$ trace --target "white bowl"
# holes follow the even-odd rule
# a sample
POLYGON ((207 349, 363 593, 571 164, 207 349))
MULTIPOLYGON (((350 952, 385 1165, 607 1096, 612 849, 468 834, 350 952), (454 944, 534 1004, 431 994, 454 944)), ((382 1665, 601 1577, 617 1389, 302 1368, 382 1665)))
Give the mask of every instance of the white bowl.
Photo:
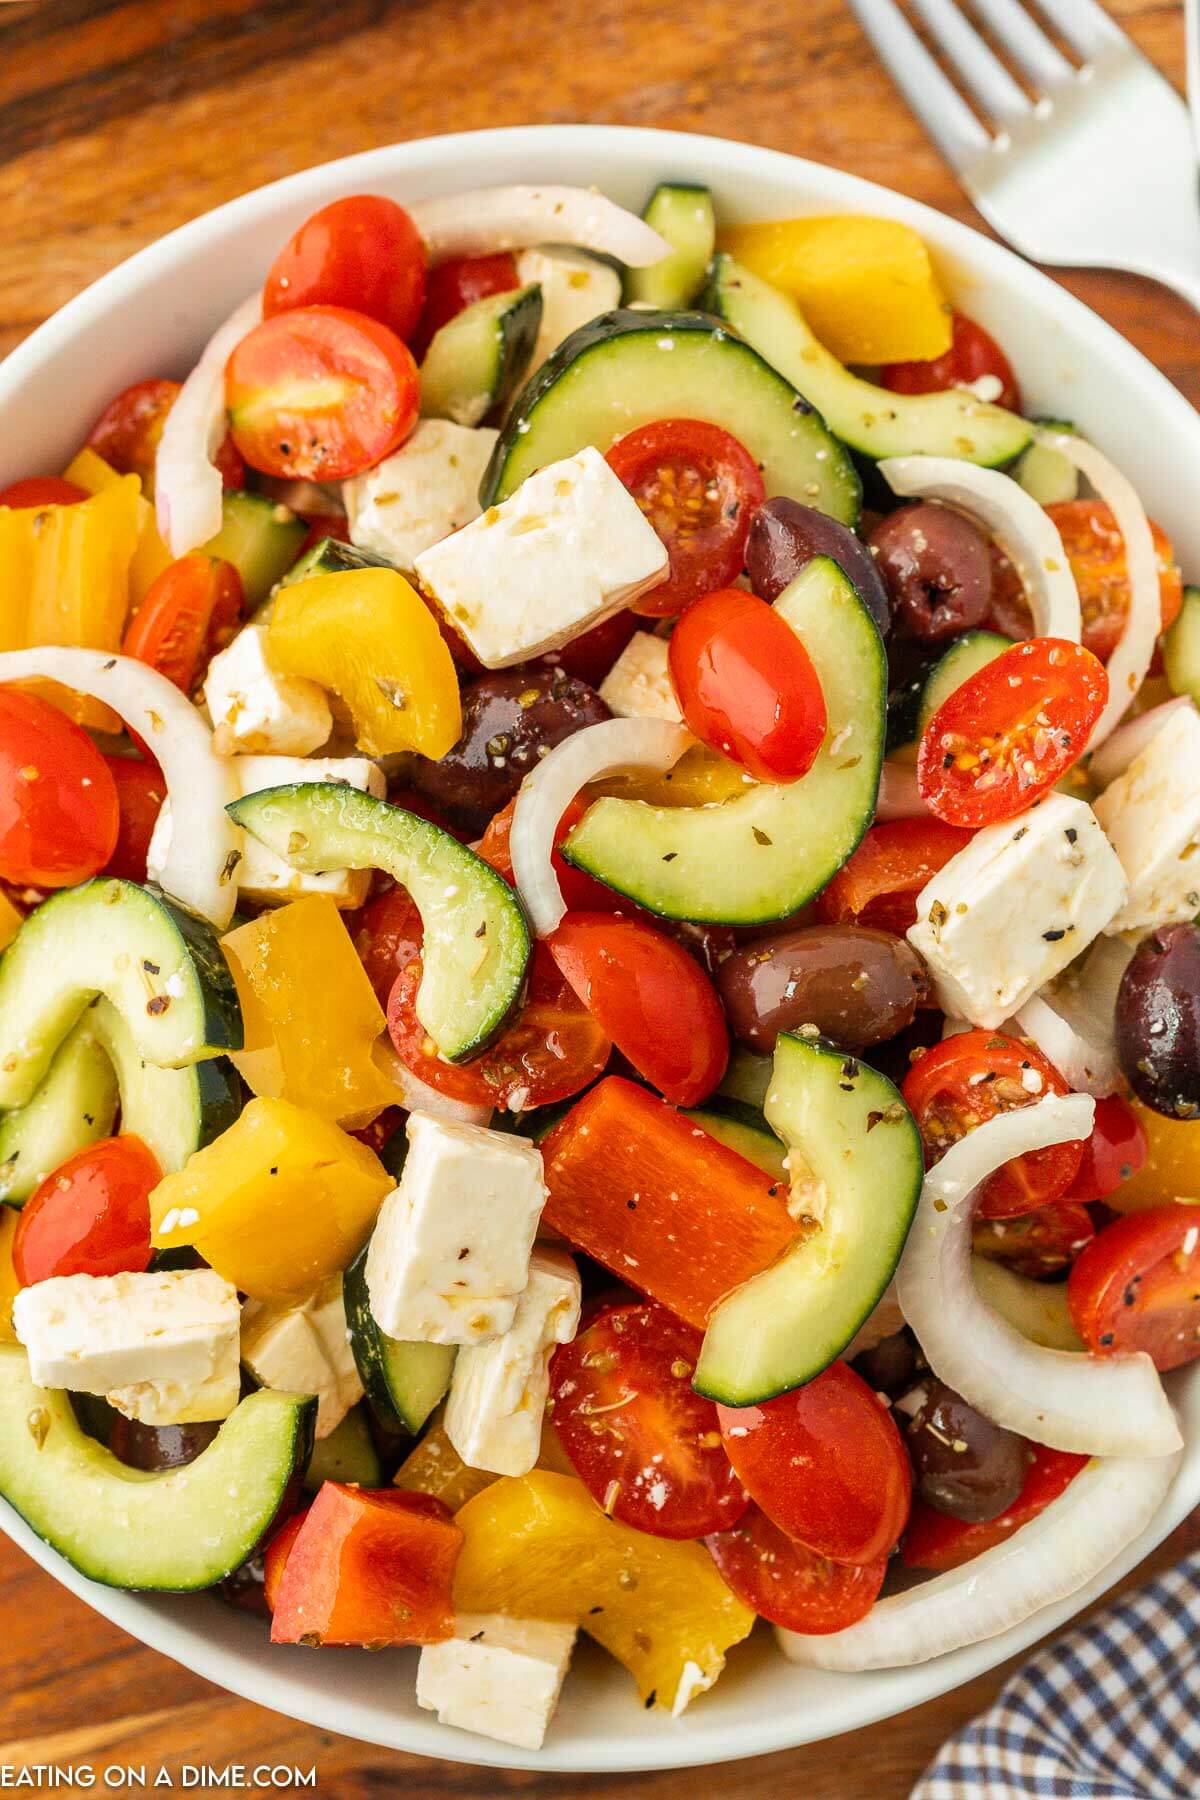
MULTIPOLYGON (((1200 466, 1200 419, 1163 376, 1089 310, 1029 265, 965 227, 871 183, 786 155, 706 137, 604 126, 547 126, 454 135, 370 151, 293 176, 209 213, 135 256, 67 305, 0 365, 0 482, 65 465, 89 423, 112 394, 142 376, 184 372, 215 324, 263 278, 276 247, 315 207, 341 194, 378 190, 403 201, 502 182, 548 180, 594 185, 637 209, 656 180, 672 176, 709 185, 723 219, 850 211, 889 215, 912 224, 929 243, 951 293, 1006 347, 1032 412, 1071 419, 1131 474, 1149 508, 1172 535, 1185 566, 1200 570, 1200 524, 1191 472, 1200 466)), ((913 1669, 847 1676, 795 1669, 779 1658, 764 1627, 733 1653, 722 1681, 678 1722, 641 1710, 626 1673, 589 1646, 581 1654, 543 1752, 532 1756, 439 1725, 413 1701, 414 1652, 330 1654, 268 1646, 262 1625, 208 1598, 144 1598, 97 1587, 77 1574, 4 1506, 0 1526, 55 1578, 133 1636, 237 1694, 310 1724, 394 1749, 479 1764, 581 1772, 702 1765, 784 1749, 879 1721, 966 1682, 1058 1626, 1144 1556, 1200 1501, 1200 1367, 1172 1383, 1188 1444, 1178 1478, 1151 1528, 1083 1592, 994 1639, 913 1669)))

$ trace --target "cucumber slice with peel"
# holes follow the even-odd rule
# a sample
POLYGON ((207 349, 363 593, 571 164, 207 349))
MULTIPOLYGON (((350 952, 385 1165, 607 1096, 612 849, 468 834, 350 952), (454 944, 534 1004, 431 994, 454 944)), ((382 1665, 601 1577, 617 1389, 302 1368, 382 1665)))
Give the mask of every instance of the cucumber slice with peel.
POLYGON ((502 406, 516 388, 528 368, 542 320, 543 302, 541 286, 535 284, 489 296, 468 305, 434 335, 420 369, 420 404, 422 416, 447 419, 467 428, 479 425, 495 407, 502 406))
POLYGON ((786 1146, 770 1129, 761 1115, 752 1107, 714 1097, 705 1107, 690 1110, 687 1114, 702 1130, 770 1175, 786 1180, 786 1146))
POLYGON ((116 1116, 118 1097, 117 1080, 109 1058, 93 1024, 93 1012, 89 1010, 63 1041, 31 1101, 0 1118, 0 1200, 16 1206, 24 1203, 47 1176, 79 1151, 110 1135, 116 1116))
POLYGON ((303 1481, 304 1491, 315 1493, 326 1479, 373 1489, 382 1485, 383 1473, 379 1455, 372 1440, 366 1417, 361 1406, 354 1406, 330 1434, 316 1441, 303 1481))
POLYGON ((918 715, 917 736, 919 741, 934 714, 956 689, 1012 646, 1012 640, 987 630, 973 630, 965 633, 951 645, 929 673, 921 697, 918 715))
POLYGON ((663 310, 686 308, 693 303, 701 287, 715 247, 716 227, 712 193, 702 185, 666 182, 656 187, 641 215, 671 246, 671 254, 655 264, 625 271, 624 303, 663 310))
POLYGON ((1163 637, 1163 662, 1168 683, 1173 694, 1189 697, 1200 706, 1200 587, 1188 586, 1184 588, 1181 612, 1163 637))
POLYGON ((343 1289, 349 1340, 366 1396, 382 1426, 416 1435, 449 1388, 457 1351, 454 1345, 397 1341, 381 1331, 371 1312, 365 1271, 368 1250, 364 1248, 346 1270, 343 1289))

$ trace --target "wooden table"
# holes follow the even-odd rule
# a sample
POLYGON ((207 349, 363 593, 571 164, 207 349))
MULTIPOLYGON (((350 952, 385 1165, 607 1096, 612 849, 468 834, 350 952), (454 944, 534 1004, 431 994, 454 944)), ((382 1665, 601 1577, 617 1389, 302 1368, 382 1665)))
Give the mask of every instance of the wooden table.
MULTIPOLYGON (((760 142, 850 169, 979 223, 875 63, 840 0, 795 0, 789 7, 695 0, 686 8, 608 0, 119 0, 20 0, 0 7, 0 354, 89 281, 169 228, 242 191, 330 157, 431 132, 538 121, 599 121, 675 127, 760 142)), ((509 1777, 393 1755, 301 1727, 224 1694, 126 1638, 0 1541, 0 1764, 165 1764, 268 1761, 317 1766, 323 1795, 485 1796, 508 1790, 539 1796, 684 1797, 697 1789, 689 1773, 609 1778, 509 1777)), ((732 1766, 715 1779, 742 1800, 791 1790, 834 1800, 899 1800, 947 1733, 991 1700, 1003 1671, 858 1737, 732 1766)), ((1200 399, 1200 337, 1191 311, 1148 283, 1082 273, 1066 283, 1129 336, 1194 399, 1200 399)), ((1182 81, 1182 25, 1177 6, 1160 0, 1109 0, 1158 65, 1182 81)), ((1145 1567, 1160 1568, 1200 1542, 1200 1522, 1182 1527, 1145 1567)))

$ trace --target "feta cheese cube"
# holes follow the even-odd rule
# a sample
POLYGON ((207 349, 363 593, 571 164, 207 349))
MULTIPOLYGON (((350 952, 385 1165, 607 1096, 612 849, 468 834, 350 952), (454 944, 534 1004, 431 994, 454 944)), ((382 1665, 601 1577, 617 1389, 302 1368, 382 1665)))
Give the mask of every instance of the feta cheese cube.
POLYGON ((582 253, 561 250, 525 249, 516 256, 517 276, 521 286, 539 283, 542 293, 542 317, 526 377, 534 372, 569 334, 599 315, 619 307, 621 299, 621 281, 614 268, 582 253))
POLYGON ((529 1275, 530 1254, 546 1192, 540 1151, 522 1138, 416 1111, 407 1121, 408 1151, 399 1185, 383 1202, 368 1252, 366 1275, 371 1311, 382 1332, 401 1340, 472 1345, 510 1330, 529 1275))
POLYGON ((437 1713, 440 1723, 475 1732, 524 1749, 539 1749, 558 1701, 576 1637, 574 1624, 512 1618, 497 1614, 462 1614, 457 1617, 454 1638, 423 1647, 418 1664, 416 1694, 418 1706, 437 1713))
MULTIPOLYGON (((297 870, 246 831, 242 835, 242 856, 234 874, 240 896, 266 906, 313 895, 329 895, 340 908, 353 909, 365 903, 372 879, 371 871, 343 869, 319 873, 297 870)), ((364 757, 313 758, 255 755, 231 757, 228 761, 240 796, 268 788, 302 782, 339 782, 381 798, 386 794, 386 780, 380 767, 364 757)), ((151 880, 159 880, 171 843, 172 819, 169 799, 161 807, 148 848, 147 871, 151 880)))
POLYGON ((345 483, 344 496, 352 544, 385 557, 402 570, 412 570, 417 556, 479 517, 478 489, 499 433, 487 428, 471 428, 440 419, 422 419, 400 449, 370 471, 345 483))
POLYGON ((327 1437, 364 1393, 348 1338, 341 1277, 334 1277, 299 1307, 280 1307, 249 1300, 243 1305, 241 1327, 241 1360, 260 1385, 281 1391, 316 1395, 318 1402, 316 1437, 327 1437))
POLYGON ((234 750, 304 756, 322 746, 332 733, 332 715, 323 689, 310 680, 283 675, 272 666, 268 655, 266 626, 250 624, 210 662, 203 693, 213 725, 217 747, 223 754, 234 750))
POLYGON ((53 1278, 22 1289, 13 1302, 13 1323, 18 1339, 28 1350, 31 1379, 38 1385, 106 1395, 118 1409, 145 1423, 166 1424, 225 1417, 236 1408, 239 1390, 238 1328, 239 1314, 236 1290, 213 1270, 188 1270, 120 1274, 101 1278, 84 1274, 53 1278))
POLYGON ((462 1460, 471 1467, 509 1476, 526 1475, 537 1463, 549 1383, 549 1362, 555 1345, 572 1341, 578 1326, 581 1300, 580 1279, 573 1260, 566 1253, 542 1248, 531 1254, 528 1283, 517 1303, 513 1325, 501 1336, 461 1349, 456 1360, 444 1417, 445 1432, 462 1460))
POLYGON ((1113 933, 1191 919, 1200 913, 1200 714, 1191 706, 1178 708, 1126 770, 1095 801, 1094 810, 1123 867, 1130 885, 1126 902, 1106 928, 1113 933))
POLYGON ((643 630, 634 634, 600 686, 599 693, 613 714, 619 717, 654 718, 677 724, 682 723, 682 715, 669 675, 667 641, 643 630))
POLYGON ((1019 817, 983 829, 925 885, 917 900, 918 921, 906 934, 926 962, 942 1009, 985 1029, 995 1029, 1065 967, 1116 917, 1126 898, 1126 883, 1120 864, 1087 803, 1052 792, 1019 817))
POLYGON ((504 502, 414 560, 418 579, 486 668, 502 668, 559 647, 661 582, 669 571, 667 551, 635 501, 596 449, 589 447, 532 475, 504 502))

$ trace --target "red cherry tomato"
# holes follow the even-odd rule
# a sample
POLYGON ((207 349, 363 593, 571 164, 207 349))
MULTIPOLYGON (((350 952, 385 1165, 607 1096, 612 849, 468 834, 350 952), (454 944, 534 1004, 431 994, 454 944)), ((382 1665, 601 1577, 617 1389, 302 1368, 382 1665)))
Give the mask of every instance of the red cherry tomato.
POLYGON ((937 359, 897 363, 884 366, 880 375, 881 384, 890 391, 907 394, 920 394, 944 390, 959 384, 974 383, 982 377, 994 377, 1001 385, 994 402, 1018 413, 1021 409, 1021 396, 1015 376, 1006 356, 984 328, 956 311, 953 316, 953 339, 951 348, 937 359))
POLYGON ((99 1276, 146 1270, 151 1256, 149 1194, 162 1178, 158 1162, 143 1140, 131 1134, 101 1140, 76 1153, 42 1182, 20 1213, 12 1247, 13 1267, 22 1285, 30 1285, 58 1276, 86 1274, 99 1276))
POLYGON ((406 210, 388 197, 360 194, 336 200, 312 215, 296 232, 276 257, 264 285, 263 314, 268 318, 286 310, 322 305, 351 309, 378 320, 406 341, 416 328, 425 298, 426 252, 413 220, 406 210))
POLYGON ((806 1385, 758 1405, 736 1408, 718 1405, 722 1437, 735 1472, 764 1513, 789 1536, 836 1562, 863 1565, 890 1554, 908 1518, 911 1495, 911 1467, 900 1434, 883 1400, 842 1361, 835 1361, 806 1385))
POLYGON ((1039 1279, 1058 1274, 1069 1267, 1095 1236, 1096 1228, 1086 1205, 1060 1202, 1008 1219, 977 1219, 973 1231, 974 1252, 1003 1263, 1017 1273, 1032 1279, 1039 1279))
POLYGON ((349 522, 345 515, 340 514, 310 514, 302 515, 309 527, 307 535, 301 543, 297 556, 297 562, 317 544, 328 538, 349 543, 349 522))
POLYGON ((799 779, 812 766, 826 734, 827 716, 819 679, 804 645, 769 604, 743 589, 718 589, 693 602, 680 617, 669 641, 669 671, 688 727, 703 742, 743 765, 758 781, 786 783, 799 779))
POLYGON ((15 509, 34 509, 57 505, 74 504, 89 498, 87 491, 76 484, 58 477, 46 476, 19 480, 0 490, 0 506, 15 509))
POLYGON ((644 615, 664 616, 678 613, 705 593, 730 586, 742 571, 751 519, 766 497, 762 474, 753 457, 735 437, 714 425, 694 419, 671 419, 647 424, 618 439, 606 453, 609 465, 632 494, 669 551, 670 569, 667 580, 641 597, 634 610, 644 615))
POLYGON ((468 306, 491 295, 516 289, 520 286, 515 259, 509 252, 492 255, 449 259, 428 272, 424 309, 413 344, 414 353, 422 358, 436 332, 468 306))
POLYGON ((386 1008, 390 994, 402 967, 420 954, 423 941, 423 926, 419 911, 405 888, 395 887, 370 899, 360 912, 358 927, 354 934, 355 949, 381 1006, 386 1008))
POLYGON ((571 1343, 557 1348, 551 1363, 550 1414, 569 1460, 595 1500, 620 1522, 655 1536, 678 1539, 697 1538, 735 1525, 750 1503, 722 1448, 715 1404, 696 1393, 690 1385, 703 1337, 653 1300, 629 1301, 602 1307, 571 1343))
POLYGON ((1200 1207, 1176 1201, 1124 1216, 1107 1225, 1077 1259, 1068 1281, 1068 1301, 1073 1322, 1090 1351, 1098 1355, 1146 1351, 1163 1372, 1193 1361, 1200 1353, 1200 1207))
POLYGON ((724 1072, 729 1052, 728 1033, 716 989, 692 956, 670 938, 641 921, 609 913, 569 912, 546 942, 552 957, 579 999, 634 1068, 676 1106, 694 1106, 712 1091, 724 1072))
POLYGON ((306 1507, 290 1516, 268 1540, 264 1553, 264 1598, 268 1611, 273 1612, 286 1561, 307 1516, 308 1508, 306 1507))
POLYGON ((105 756, 105 761, 115 783, 119 809, 119 822, 116 844, 103 873, 139 883, 145 883, 148 848, 157 818, 166 797, 166 783, 157 764, 133 757, 105 756))
MULTIPOLYGON (((925 1051, 906 1076, 901 1090, 923 1136, 927 1166, 932 1166, 958 1140, 975 1127, 998 1114, 1070 1091, 1060 1074, 1036 1048, 996 1032, 973 1030, 949 1037, 925 1051)), ((976 1217, 987 1219, 1007 1219, 1031 1212, 1062 1198, 1077 1174, 1083 1154, 1083 1142, 1069 1142, 1022 1154, 995 1171, 983 1186, 976 1217)))
POLYGON ((880 1593, 889 1560, 884 1555, 862 1566, 830 1561, 781 1531, 759 1508, 752 1506, 736 1526, 706 1538, 706 1544, 724 1580, 741 1600, 761 1617, 785 1628, 807 1634, 825 1634, 841 1630, 866 1616, 880 1593))
POLYGON ((242 581, 236 568, 230 563, 197 550, 168 565, 153 582, 126 631, 122 647, 123 654, 148 664, 189 694, 203 674, 210 658, 234 637, 244 605, 242 581))
POLYGON ((922 797, 935 815, 951 825, 974 828, 1013 818, 1058 781, 1083 751, 1108 697, 1108 678, 1103 666, 1090 652, 1066 640, 1039 638, 1016 644, 960 685, 936 711, 922 735, 918 755, 918 786, 922 797))
MULTIPOLYGON (((584 872, 576 869, 565 861, 558 848, 583 816, 589 803, 586 799, 576 798, 570 802, 556 829, 552 862, 566 904, 571 911, 600 911, 613 909, 624 904, 621 896, 584 872)), ((478 854, 512 885, 514 880, 510 848, 511 823, 516 803, 515 796, 489 823, 478 848, 478 854)))
POLYGON ((935 819, 914 818, 882 823, 870 828, 852 855, 816 900, 819 917, 837 924, 854 924, 887 930, 901 936, 917 919, 916 897, 930 878, 971 841, 971 833, 935 819))
POLYGON ((0 877, 14 885, 51 889, 72 886, 91 877, 106 865, 116 845, 118 830, 118 799, 115 785, 106 763, 88 735, 46 700, 15 688, 0 688, 0 877))
POLYGON ((538 665, 552 667, 596 687, 609 672, 639 627, 638 616, 624 608, 561 648, 536 658, 538 665))
POLYGON ((1058 1498, 1089 1460, 1086 1455, 1067 1452, 1032 1443, 1028 1445, 1029 1471, 1018 1499, 993 1519, 981 1522, 964 1521, 940 1511, 916 1497, 901 1548, 901 1558, 906 1567, 937 1572, 957 1568, 1006 1539, 1058 1498))
POLYGON ((402 443, 416 423, 419 406, 418 376, 412 354, 391 329, 366 315, 335 306, 312 306, 276 314, 253 329, 233 351, 226 368, 226 395, 235 445, 253 468, 281 478, 323 481, 348 478, 381 461, 402 443))
MULTIPOLYGON (((149 379, 134 384, 117 395, 102 413, 89 434, 87 445, 120 474, 137 473, 147 493, 153 493, 156 454, 166 418, 182 386, 173 380, 149 379)), ((227 434, 215 459, 226 489, 238 489, 244 485, 246 466, 227 434)))
POLYGON ((1079 1171, 1064 1198, 1075 1202, 1088 1203, 1105 1199, 1140 1170, 1147 1160, 1148 1148, 1146 1133, 1138 1117, 1121 1097, 1114 1095, 1097 1100, 1093 1130, 1085 1145, 1079 1171))

